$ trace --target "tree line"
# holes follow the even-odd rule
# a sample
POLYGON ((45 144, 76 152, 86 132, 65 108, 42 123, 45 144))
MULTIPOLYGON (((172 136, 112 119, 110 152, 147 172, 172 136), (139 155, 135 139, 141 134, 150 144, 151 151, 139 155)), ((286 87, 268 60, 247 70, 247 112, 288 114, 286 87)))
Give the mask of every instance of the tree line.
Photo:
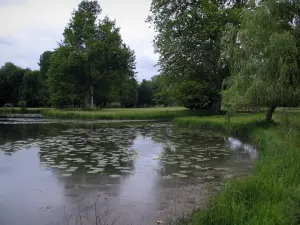
POLYGON ((19 68, 11 63, 5 64, 0 70, 0 106, 9 103, 16 105, 20 102, 29 106, 80 107, 105 107, 109 106, 128 107, 161 105, 165 106, 182 105, 191 108, 208 108, 218 112, 222 109, 234 112, 244 107, 257 108, 265 107, 269 109, 266 119, 270 120, 276 107, 283 106, 299 106, 300 92, 300 4, 298 0, 222 0, 184 1, 172 0, 168 1, 152 0, 151 13, 147 20, 155 29, 157 34, 154 40, 155 51, 159 54, 159 73, 150 80, 143 80, 139 85, 135 77, 135 54, 123 41, 115 22, 106 17, 100 20, 101 8, 97 1, 83 0, 73 14, 63 33, 63 39, 53 51, 43 52, 39 61, 40 71, 19 68))
POLYGON ((147 21, 155 28, 157 34, 154 41, 156 51, 160 56, 159 60, 160 72, 159 79, 163 80, 164 89, 162 93, 175 99, 181 104, 191 108, 211 108, 216 111, 220 111, 221 107, 231 112, 235 112, 243 107, 255 108, 260 107, 265 107, 269 109, 265 120, 271 120, 275 108, 279 106, 299 106, 300 98, 300 5, 299 0, 261 0, 257 1, 251 0, 224 0, 182 1, 172 0, 168 1, 152 0, 151 13, 147 21))
POLYGON ((33 70, 21 68, 11 63, 7 63, 0 68, 0 106, 6 105, 36 107, 46 107, 53 106, 58 108, 73 107, 106 107, 110 105, 117 107, 151 106, 154 104, 160 104, 154 98, 154 82, 143 80, 139 85, 135 76, 135 53, 123 41, 120 34, 120 29, 116 26, 115 22, 106 17, 100 20, 101 12, 101 8, 97 1, 90 1, 84 0, 79 4, 78 9, 73 11, 72 16, 63 33, 63 39, 53 51, 46 51, 40 57, 38 64, 40 68, 39 70, 33 70))

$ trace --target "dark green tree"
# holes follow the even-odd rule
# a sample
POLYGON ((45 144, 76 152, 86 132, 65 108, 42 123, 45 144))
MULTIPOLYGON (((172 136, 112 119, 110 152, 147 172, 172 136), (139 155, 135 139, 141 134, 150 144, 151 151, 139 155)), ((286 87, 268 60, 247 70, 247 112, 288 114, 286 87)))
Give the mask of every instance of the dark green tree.
POLYGON ((40 57, 38 65, 40 66, 40 71, 38 79, 39 79, 39 84, 38 93, 39 97, 40 105, 45 106, 49 105, 49 98, 50 98, 47 84, 48 76, 47 78, 47 73, 49 69, 50 65, 51 55, 52 57, 53 53, 52 51, 45 51, 40 57))
POLYGON ((42 106, 42 105, 40 101, 39 90, 40 87, 39 82, 39 71, 32 71, 28 69, 25 73, 23 79, 23 83, 21 91, 22 96, 22 100, 26 102, 26 106, 29 107, 33 107, 42 106))
POLYGON ((120 94, 121 98, 120 102, 122 106, 122 107, 129 108, 134 107, 137 105, 138 99, 138 82, 133 78, 130 79, 122 85, 122 89, 120 90, 120 94))
POLYGON ((153 100, 155 105, 162 105, 165 107, 172 105, 173 101, 174 103, 172 92, 173 90, 171 89, 167 80, 166 77, 160 74, 160 75, 153 76, 151 80, 153 91, 153 100))
POLYGON ((101 9, 97 1, 88 1, 84 0, 79 5, 78 9, 72 13, 72 17, 64 32, 64 39, 54 54, 51 58, 50 68, 48 72, 48 83, 52 102, 57 106, 59 102, 63 102, 62 106, 66 106, 66 102, 72 103, 76 102, 82 104, 86 107, 93 107, 95 103, 100 106, 106 107, 107 102, 118 92, 114 90, 119 88, 121 83, 129 77, 134 77, 135 59, 134 54, 122 41, 119 28, 115 27, 115 22, 110 20, 106 16, 103 20, 98 19, 101 12, 101 9), (60 60, 65 64, 61 65, 60 60))
POLYGON ((143 107, 148 107, 152 105, 153 101, 153 90, 152 86, 151 81, 148 81, 144 79, 143 80, 140 84, 138 88, 138 106, 143 107))
POLYGON ((207 0, 201 1, 177 1, 173 0, 169 1, 153 0, 151 7, 151 16, 147 19, 154 27, 157 33, 154 41, 155 45, 155 50, 160 54, 159 63, 161 75, 166 77, 166 80, 170 89, 177 90, 172 93, 179 103, 186 105, 191 105, 198 104, 199 107, 210 107, 219 112, 221 105, 221 89, 224 78, 229 77, 229 72, 228 63, 221 57, 222 49, 222 36, 227 24, 232 24, 239 27, 240 19, 240 13, 242 9, 249 1, 229 1, 221 0, 211 1, 207 0), (189 87, 183 88, 183 83, 193 87, 198 86, 202 90, 186 94, 185 91, 189 87))
POLYGON ((69 47, 65 46, 61 46, 56 50, 51 58, 51 63, 50 67, 48 71, 48 81, 50 97, 50 100, 53 106, 57 107, 62 108, 69 106, 73 106, 79 103, 84 97, 84 87, 85 86, 81 85, 83 68, 81 66, 82 58, 72 51, 69 47))
POLYGON ((17 105, 18 101, 22 100, 21 99, 21 87, 23 82, 23 78, 25 71, 25 70, 19 67, 12 63, 6 63, 5 65, 0 68, 0 104, 1 106, 7 103, 10 103, 14 105, 17 105))

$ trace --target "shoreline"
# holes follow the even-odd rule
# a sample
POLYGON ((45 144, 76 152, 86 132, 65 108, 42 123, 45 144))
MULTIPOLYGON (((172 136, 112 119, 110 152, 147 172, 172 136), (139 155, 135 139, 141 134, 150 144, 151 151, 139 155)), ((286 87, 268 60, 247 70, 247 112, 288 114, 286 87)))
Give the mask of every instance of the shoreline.
POLYGON ((300 153, 299 149, 300 143, 300 134, 299 129, 300 125, 299 114, 292 114, 287 117, 276 113, 274 117, 274 124, 267 125, 262 121, 264 114, 246 115, 238 115, 232 118, 229 124, 223 116, 179 118, 174 119, 174 124, 179 127, 188 127, 196 129, 202 129, 220 131, 240 137, 248 137, 256 145, 259 152, 259 156, 255 163, 254 169, 246 178, 234 179, 225 183, 224 187, 208 201, 206 206, 202 209, 193 213, 175 224, 203 224, 207 225, 224 224, 295 224, 297 221, 298 205, 300 202, 300 193, 299 195, 300 181, 299 167, 300 153))
POLYGON ((31 114, 41 114, 44 118, 55 119, 69 119, 92 120, 165 120, 172 121, 175 117, 198 116, 209 116, 213 114, 210 110, 190 110, 183 107, 171 107, 167 108, 161 107, 153 108, 117 108, 95 109, 91 110, 73 109, 63 109, 41 108, 29 108, 25 109, 17 108, 0 108, 0 116, 5 117, 9 117, 18 114, 26 115, 31 114))

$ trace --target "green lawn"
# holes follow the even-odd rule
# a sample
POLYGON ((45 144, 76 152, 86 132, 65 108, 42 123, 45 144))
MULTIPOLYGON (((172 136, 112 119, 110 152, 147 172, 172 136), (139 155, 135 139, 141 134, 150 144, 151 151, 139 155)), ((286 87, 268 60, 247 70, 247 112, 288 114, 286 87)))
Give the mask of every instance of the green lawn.
POLYGON ((105 109, 101 109, 88 111, 80 110, 69 109, 63 110, 54 109, 43 111, 42 114, 47 117, 52 118, 63 118, 84 119, 116 119, 114 120, 123 119, 147 119, 145 120, 154 119, 172 119, 176 117, 195 116, 211 115, 211 112, 207 110, 198 110, 194 111, 181 107, 163 107, 159 108, 137 108, 105 109))
POLYGON ((258 148, 259 152, 259 159, 256 161, 254 170, 248 177, 241 179, 233 180, 225 184, 221 191, 210 200, 206 207, 189 217, 177 221, 177 224, 185 224, 226 225, 263 225, 267 224, 272 225, 276 224, 284 225, 299 224, 300 218, 299 214, 300 212, 300 111, 294 110, 286 115, 281 112, 277 112, 274 117, 274 124, 266 125, 262 120, 265 114, 248 114, 238 115, 232 118, 229 123, 223 116, 217 116, 197 118, 193 117, 181 118, 174 119, 174 123, 178 126, 186 126, 198 129, 213 129, 231 133, 235 135, 248 136, 258 148))

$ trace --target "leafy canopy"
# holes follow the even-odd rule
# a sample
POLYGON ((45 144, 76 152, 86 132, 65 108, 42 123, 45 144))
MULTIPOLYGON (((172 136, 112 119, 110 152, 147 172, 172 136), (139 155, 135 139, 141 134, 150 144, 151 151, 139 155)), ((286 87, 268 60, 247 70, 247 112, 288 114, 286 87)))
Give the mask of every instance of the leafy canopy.
MULTIPOLYGON (((227 43, 226 58, 230 61, 231 73, 232 73, 227 82, 227 89, 223 92, 223 96, 226 103, 232 110, 236 110, 243 106, 262 106, 273 107, 284 105, 289 105, 294 103, 299 104, 300 90, 300 73, 299 69, 300 63, 300 57, 299 30, 300 26, 299 13, 300 8, 298 1, 289 1, 283 0, 275 1, 269 0, 260 3, 256 6, 244 10, 242 16, 243 20, 236 36, 235 43, 227 43)), ((229 31, 227 38, 225 36, 225 41, 232 38, 229 31)))

